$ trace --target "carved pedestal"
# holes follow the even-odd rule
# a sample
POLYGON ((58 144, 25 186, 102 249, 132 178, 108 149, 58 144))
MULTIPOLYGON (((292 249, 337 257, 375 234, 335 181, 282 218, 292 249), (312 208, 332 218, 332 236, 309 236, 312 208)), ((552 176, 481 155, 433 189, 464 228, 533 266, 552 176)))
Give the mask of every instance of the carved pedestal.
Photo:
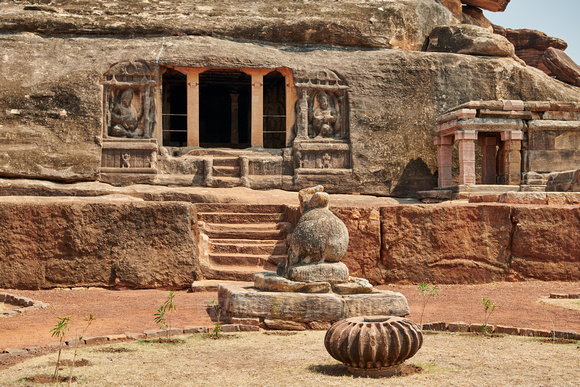
POLYGON ((156 139, 145 139, 141 140, 117 138, 108 138, 103 141, 101 164, 101 181, 112 183, 151 183, 157 174, 157 160, 158 148, 156 139))

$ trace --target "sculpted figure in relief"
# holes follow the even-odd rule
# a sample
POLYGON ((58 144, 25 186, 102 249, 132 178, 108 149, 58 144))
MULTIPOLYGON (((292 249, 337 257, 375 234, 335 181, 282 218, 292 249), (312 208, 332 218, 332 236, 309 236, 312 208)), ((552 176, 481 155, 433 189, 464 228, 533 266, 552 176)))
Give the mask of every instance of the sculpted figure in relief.
POLYGON ((133 89, 128 88, 123 91, 111 110, 111 124, 110 135, 116 137, 126 137, 130 138, 142 136, 144 131, 138 127, 139 119, 132 105, 132 102, 134 95, 133 89))
POLYGON ((332 137, 334 134, 335 124, 338 118, 338 112, 332 105, 326 92, 322 91, 317 95, 318 105, 313 112, 313 125, 312 127, 316 137, 332 137))

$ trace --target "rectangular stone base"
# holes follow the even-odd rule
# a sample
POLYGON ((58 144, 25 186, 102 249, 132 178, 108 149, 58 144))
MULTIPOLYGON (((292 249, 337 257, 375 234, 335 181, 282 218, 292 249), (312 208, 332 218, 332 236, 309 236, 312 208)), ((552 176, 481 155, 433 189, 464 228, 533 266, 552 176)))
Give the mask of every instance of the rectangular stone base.
POLYGON ((219 284, 218 289, 218 295, 219 303, 229 316, 241 318, 251 317, 256 318, 288 320, 306 323, 314 321, 321 321, 332 322, 351 317, 378 315, 405 316, 410 314, 406 298, 402 294, 390 291, 375 290, 369 294, 340 295, 333 293, 312 294, 308 293, 274 292, 266 292, 255 289, 252 283, 240 283, 238 284, 219 284))

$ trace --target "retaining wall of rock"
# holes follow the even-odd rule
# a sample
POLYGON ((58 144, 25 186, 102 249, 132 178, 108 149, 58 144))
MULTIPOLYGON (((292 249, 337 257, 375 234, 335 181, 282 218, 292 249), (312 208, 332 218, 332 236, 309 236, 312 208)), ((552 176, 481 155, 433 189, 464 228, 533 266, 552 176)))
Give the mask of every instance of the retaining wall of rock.
POLYGON ((67 200, 63 199, 43 200, 19 197, 0 201, 0 288, 34 289, 73 286, 124 286, 145 288, 168 287, 187 287, 200 276, 197 248, 195 205, 182 202, 155 202, 103 200, 67 200))
MULTIPOLYGON (((349 247, 343 261, 348 267, 352 276, 367 278, 374 284, 395 283, 482 283, 494 281, 545 280, 580 281, 580 205, 528 205, 483 203, 479 204, 399 205, 379 208, 367 207, 336 207, 331 209, 347 226, 350 236, 349 247)), ((194 280, 201 279, 198 257, 197 218, 195 204, 180 202, 148 202, 137 200, 34 198, 0 199, 0 288, 29 289, 81 286, 174 287, 189 287, 194 280)))

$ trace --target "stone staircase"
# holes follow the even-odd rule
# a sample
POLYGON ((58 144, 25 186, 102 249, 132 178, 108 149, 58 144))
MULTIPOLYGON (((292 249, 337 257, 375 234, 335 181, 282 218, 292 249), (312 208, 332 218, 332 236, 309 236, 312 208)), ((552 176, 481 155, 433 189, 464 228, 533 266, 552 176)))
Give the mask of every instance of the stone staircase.
POLYGON ((287 220, 285 206, 279 205, 262 205, 211 203, 197 204, 198 214, 198 224, 202 241, 200 249, 200 262, 203 274, 206 279, 253 281, 253 273, 263 271, 275 271, 277 264, 287 257, 287 248, 286 237, 292 233, 292 225, 287 220))

